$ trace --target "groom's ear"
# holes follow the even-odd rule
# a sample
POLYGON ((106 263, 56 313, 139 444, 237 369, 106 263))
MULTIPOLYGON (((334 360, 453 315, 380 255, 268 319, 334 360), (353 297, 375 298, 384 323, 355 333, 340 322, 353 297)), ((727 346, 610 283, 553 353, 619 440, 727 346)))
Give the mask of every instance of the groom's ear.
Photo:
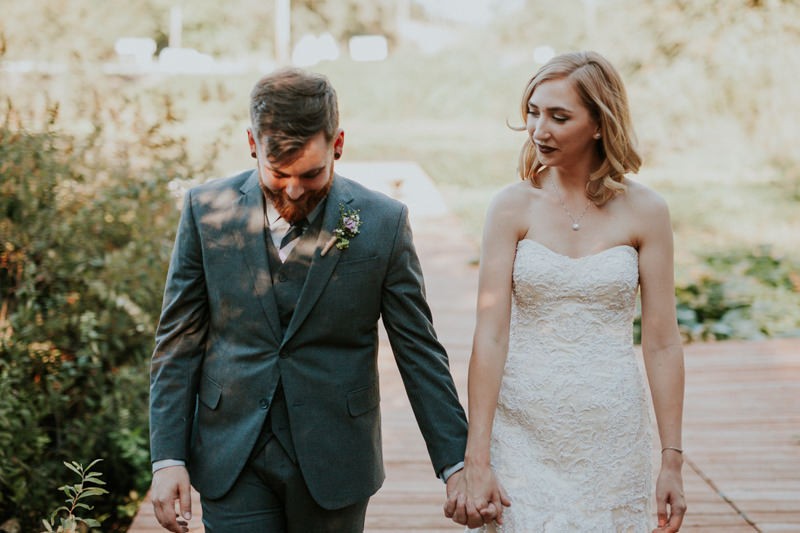
POLYGON ((342 156, 344 144, 345 134, 344 130, 340 128, 337 131, 335 137, 334 135, 333 144, 334 158, 338 159, 342 156))
POLYGON ((256 158, 257 156, 257 146, 251 128, 247 128, 247 134, 249 146, 250 147, 251 157, 256 158))

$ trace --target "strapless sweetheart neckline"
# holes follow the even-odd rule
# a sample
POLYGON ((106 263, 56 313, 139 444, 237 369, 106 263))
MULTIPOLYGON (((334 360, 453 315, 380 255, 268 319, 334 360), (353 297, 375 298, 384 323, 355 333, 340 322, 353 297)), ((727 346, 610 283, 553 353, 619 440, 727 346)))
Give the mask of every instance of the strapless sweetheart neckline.
POLYGON ((605 254, 617 249, 626 249, 631 251, 636 254, 638 254, 638 250, 631 245, 623 244, 612 246, 597 252, 577 257, 574 257, 554 251, 549 247, 533 239, 524 238, 518 241, 518 245, 523 242, 529 242, 547 251, 556 256, 562 257, 570 260, 577 261, 587 259, 605 254))

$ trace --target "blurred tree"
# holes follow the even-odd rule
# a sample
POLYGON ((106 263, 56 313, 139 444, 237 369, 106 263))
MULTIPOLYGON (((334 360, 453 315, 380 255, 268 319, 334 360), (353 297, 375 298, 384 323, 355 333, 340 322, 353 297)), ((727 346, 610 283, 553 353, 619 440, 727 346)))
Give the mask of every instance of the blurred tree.
POLYGON ((339 1, 325 0, 293 0, 292 4, 293 12, 293 34, 330 32, 336 38, 343 41, 355 35, 364 34, 383 34, 392 41, 396 36, 397 7, 396 2, 387 0, 375 0, 368 2, 357 0, 343 0, 339 1))
POLYGON ((114 42, 118 36, 155 36, 158 21, 147 2, 137 3, 125 3, 122 11, 119 1, 95 2, 83 0, 67 2, 59 0, 42 0, 19 2, 11 0, 2 0, 0 28, 8 44, 7 59, 49 61, 80 60, 90 61, 111 59, 114 54, 114 42))
MULTIPOLYGON (((34 0, 26 2, 0 0, 0 32, 8 43, 7 60, 61 61, 78 59, 87 61, 110 60, 114 58, 114 42, 120 37, 151 37, 158 43, 159 50, 167 44, 170 7, 181 6, 183 15, 183 46, 197 49, 202 52, 224 57, 245 56, 271 57, 273 53, 274 31, 273 20, 275 5, 274 0, 233 0, 226 2, 211 0, 144 0, 137 2, 78 0, 34 0)), ((309 32, 315 33, 330 32, 335 38, 343 40, 360 33, 383 33, 391 39, 395 34, 397 6, 389 0, 293 0, 292 5, 292 35, 298 37, 309 32)))

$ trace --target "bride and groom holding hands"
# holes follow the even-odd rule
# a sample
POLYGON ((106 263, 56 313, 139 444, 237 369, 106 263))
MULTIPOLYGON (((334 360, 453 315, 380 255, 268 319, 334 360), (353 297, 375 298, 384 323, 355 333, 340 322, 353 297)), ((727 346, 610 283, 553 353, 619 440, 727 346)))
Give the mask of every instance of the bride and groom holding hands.
POLYGON ((446 352, 435 335, 405 205, 334 173, 344 146, 335 91, 325 77, 296 69, 280 70, 261 79, 251 92, 248 141, 257 169, 195 187, 186 194, 168 274, 151 370, 151 451, 154 475, 151 496, 159 523, 172 532, 188 531, 191 483, 200 493, 206 532, 363 532, 367 503, 383 482, 377 353, 378 320, 382 320, 436 476, 446 485, 445 516, 478 531, 553 532, 576 531, 679 531, 685 509, 681 477, 682 351, 675 321, 671 231, 667 207, 654 192, 624 177, 641 164, 633 140, 624 87, 614 68, 597 53, 557 55, 532 77, 523 94, 521 114, 528 137, 520 156, 521 181, 499 191, 489 208, 481 255, 477 319, 469 378, 469 425, 453 384, 446 352), (652 437, 648 401, 632 347, 632 323, 637 291, 641 288, 643 351, 662 448, 660 473, 654 487, 651 478, 652 437))

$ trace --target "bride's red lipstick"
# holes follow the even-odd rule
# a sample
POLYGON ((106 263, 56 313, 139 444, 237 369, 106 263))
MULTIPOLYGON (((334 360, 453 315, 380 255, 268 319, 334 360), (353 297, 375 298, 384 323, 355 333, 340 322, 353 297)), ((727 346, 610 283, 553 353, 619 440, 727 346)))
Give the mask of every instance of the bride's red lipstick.
POLYGON ((555 149, 557 148, 550 147, 550 146, 537 143, 536 145, 538 150, 542 153, 547 154, 551 153, 557 150, 555 149))

